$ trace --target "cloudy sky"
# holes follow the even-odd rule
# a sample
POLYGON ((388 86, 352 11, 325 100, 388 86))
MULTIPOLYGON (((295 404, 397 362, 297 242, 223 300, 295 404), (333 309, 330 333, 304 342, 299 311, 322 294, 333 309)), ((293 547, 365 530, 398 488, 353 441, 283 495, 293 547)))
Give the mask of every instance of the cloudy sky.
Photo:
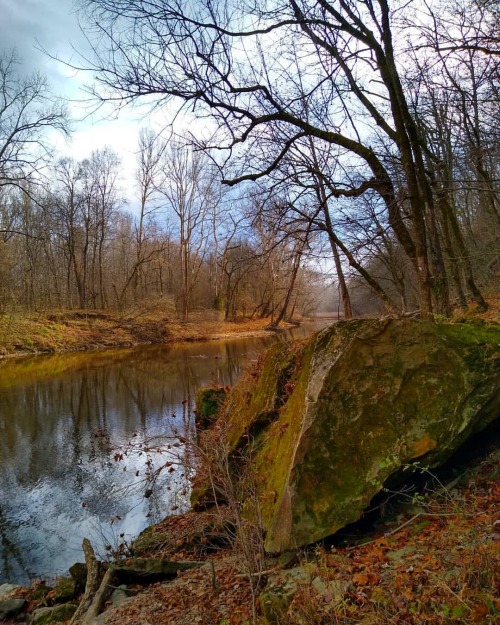
POLYGON ((134 151, 136 147, 139 128, 145 121, 143 110, 140 119, 137 111, 121 113, 118 119, 103 119, 101 114, 88 115, 89 107, 82 104, 86 96, 82 88, 90 77, 71 69, 43 53, 40 48, 45 49, 53 56, 69 61, 76 61, 77 56, 74 50, 85 50, 85 41, 79 29, 74 0, 0 0, 0 54, 15 48, 22 62, 21 71, 28 74, 39 69, 48 79, 51 89, 60 96, 69 100, 75 130, 69 143, 58 137, 56 146, 59 153, 73 156, 77 159, 85 158, 93 150, 109 145, 120 154, 123 165, 122 186, 133 203, 131 181, 135 164, 134 151))

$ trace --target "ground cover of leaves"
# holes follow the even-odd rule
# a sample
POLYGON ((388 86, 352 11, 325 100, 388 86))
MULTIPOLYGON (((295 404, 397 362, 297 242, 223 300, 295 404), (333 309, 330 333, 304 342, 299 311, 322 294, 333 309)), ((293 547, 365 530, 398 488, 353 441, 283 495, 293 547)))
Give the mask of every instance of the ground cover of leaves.
MULTIPOLYGON (((300 555, 298 564, 311 563, 311 582, 301 585, 277 623, 294 625, 389 624, 402 625, 495 624, 500 616, 499 586, 500 536, 497 520, 500 514, 500 454, 497 450, 468 475, 467 482, 421 498, 406 508, 365 545, 353 547, 321 547, 300 555), (317 589, 326 588, 332 580, 345 589, 342 599, 317 589), (322 579, 322 586, 312 581, 322 579)), ((174 582, 153 584, 141 590, 123 606, 106 611, 105 623, 127 625, 240 625, 264 622, 258 597, 254 604, 244 558, 239 550, 228 548, 224 540, 214 541, 216 535, 232 535, 231 514, 228 509, 171 517, 150 530, 139 554, 174 559, 201 559, 207 563, 201 568, 182 573, 174 582), (252 621, 252 604, 257 612, 252 621)), ((273 561, 261 564, 264 570, 260 592, 264 589, 266 580, 271 576, 275 584, 286 579, 287 570, 273 561)))

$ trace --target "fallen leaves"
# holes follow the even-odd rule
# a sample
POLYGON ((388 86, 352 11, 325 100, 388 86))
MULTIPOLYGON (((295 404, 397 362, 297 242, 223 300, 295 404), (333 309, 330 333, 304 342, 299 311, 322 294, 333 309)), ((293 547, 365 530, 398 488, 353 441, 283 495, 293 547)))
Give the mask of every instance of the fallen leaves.
MULTIPOLYGON (((425 513, 398 520, 399 526, 361 546, 316 551, 314 563, 315 572, 308 587, 297 592, 288 611, 287 625, 322 625, 326 623, 376 625, 493 625, 500 614, 499 589, 500 545, 494 538, 499 529, 500 487, 488 476, 497 472, 499 455, 488 471, 477 471, 468 486, 462 486, 453 494, 437 495, 427 501, 425 513), (332 584, 341 589, 340 595, 329 590, 332 584), (322 595, 316 590, 326 588, 322 595)), ((158 625, 242 625, 252 621, 252 592, 246 576, 242 575, 242 556, 231 551, 231 518, 228 508, 170 517, 147 531, 143 547, 138 543, 136 553, 174 559, 212 558, 215 576, 210 566, 182 573, 173 583, 153 585, 145 588, 126 604, 109 612, 106 624, 141 625, 147 623, 158 625)))

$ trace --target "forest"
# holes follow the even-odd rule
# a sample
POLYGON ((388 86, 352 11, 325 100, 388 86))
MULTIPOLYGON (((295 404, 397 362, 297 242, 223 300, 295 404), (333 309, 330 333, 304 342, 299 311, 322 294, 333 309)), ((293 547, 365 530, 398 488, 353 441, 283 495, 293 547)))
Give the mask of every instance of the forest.
POLYGON ((183 4, 168 0, 80 0, 80 19, 93 53, 71 63, 91 71, 96 80, 88 87, 96 102, 115 102, 118 108, 149 100, 153 109, 177 110, 167 128, 138 127, 134 179, 135 198, 126 197, 120 182, 121 158, 110 146, 80 160, 55 154, 51 142, 55 133, 71 133, 69 109, 53 92, 42 74, 24 74, 16 50, 2 53, 0 64, 0 312, 62 309, 130 310, 136 308, 162 308, 187 321, 192 310, 218 309, 225 319, 271 317, 272 324, 322 308, 338 312, 346 318, 369 312, 407 315, 419 312, 423 318, 448 317, 453 307, 486 309, 485 296, 498 282, 500 217, 500 16, 496 0, 454 0, 404 3, 397 0, 297 0, 242 3, 202 1, 183 4))

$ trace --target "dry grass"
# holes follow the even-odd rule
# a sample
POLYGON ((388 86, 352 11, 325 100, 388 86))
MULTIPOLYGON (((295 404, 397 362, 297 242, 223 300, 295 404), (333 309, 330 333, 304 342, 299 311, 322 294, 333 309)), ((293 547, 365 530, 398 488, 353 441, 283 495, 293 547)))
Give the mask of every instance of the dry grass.
POLYGON ((0 356, 36 353, 54 353, 112 348, 131 347, 143 344, 159 343, 263 335, 269 320, 263 319, 226 322, 220 319, 218 313, 214 311, 194 312, 188 322, 165 317, 158 313, 130 316, 123 316, 101 311, 62 311, 44 314, 40 313, 28 315, 7 314, 0 317, 0 356))

